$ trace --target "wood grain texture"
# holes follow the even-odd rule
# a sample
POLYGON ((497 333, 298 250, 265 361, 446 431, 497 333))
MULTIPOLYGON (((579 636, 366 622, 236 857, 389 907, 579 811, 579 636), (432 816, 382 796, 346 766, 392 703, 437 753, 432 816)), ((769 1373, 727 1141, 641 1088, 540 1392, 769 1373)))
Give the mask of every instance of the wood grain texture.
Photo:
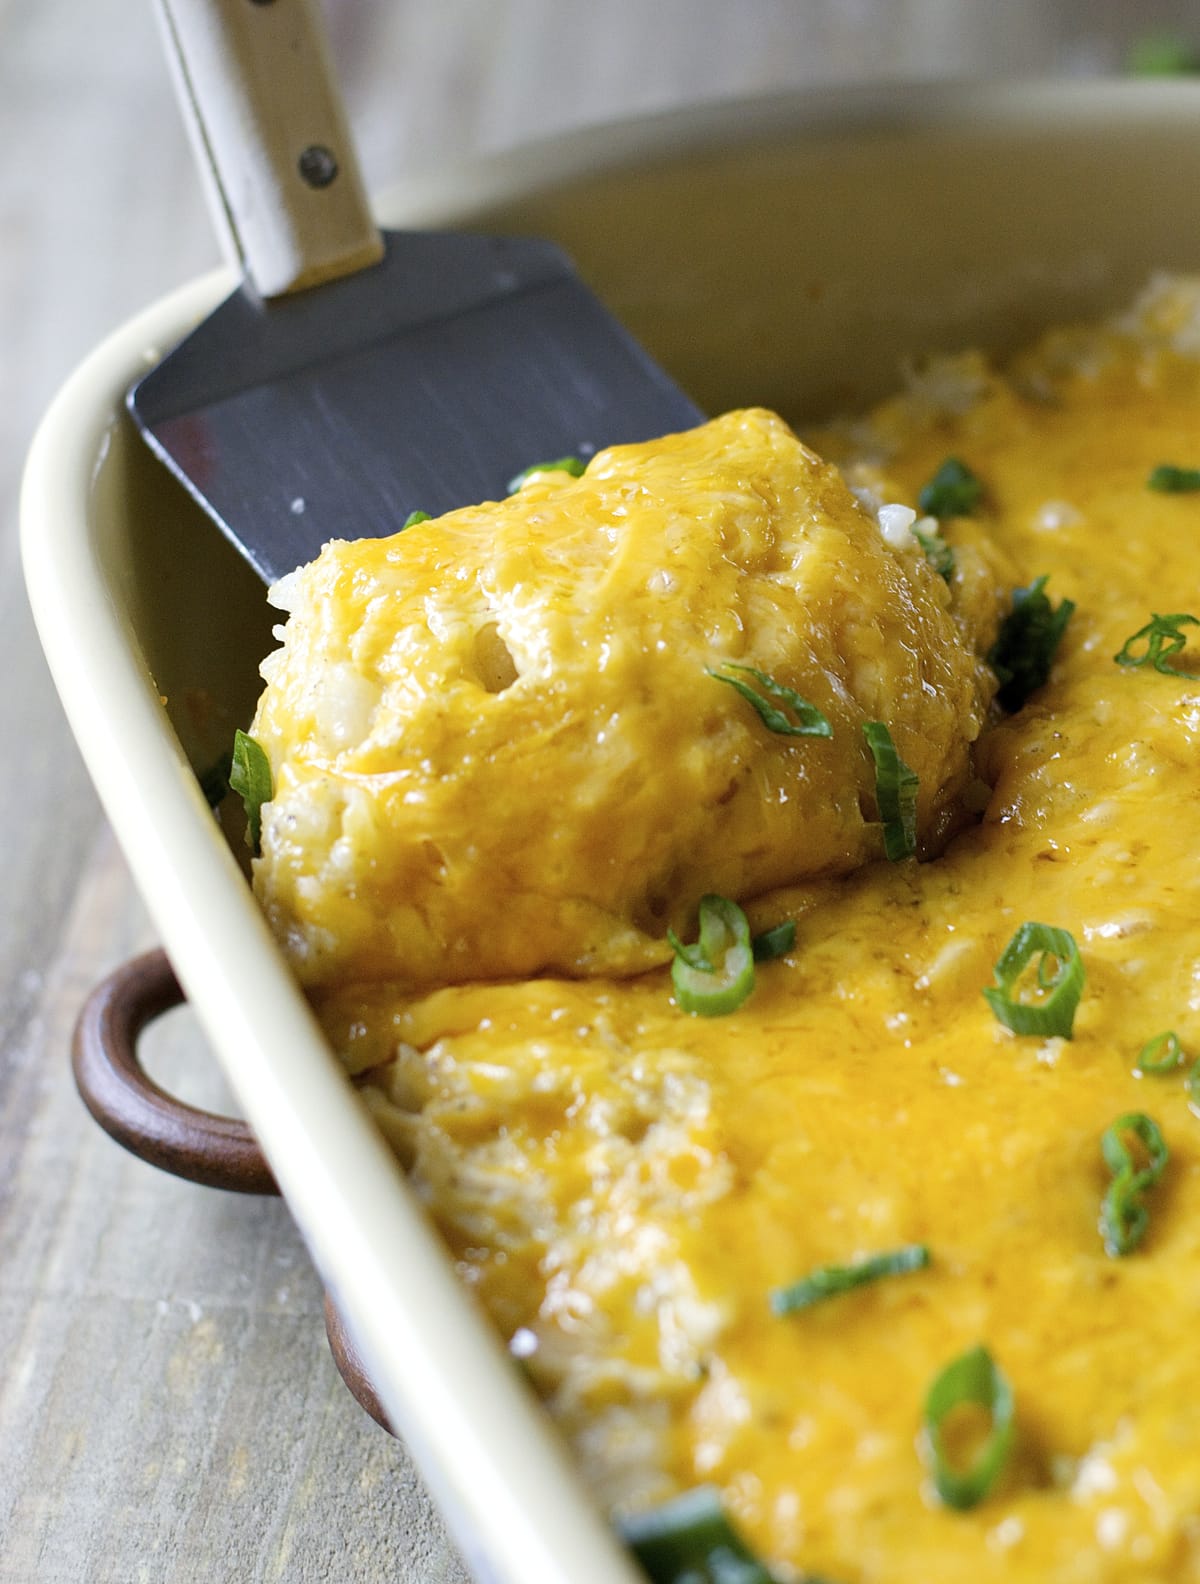
MULTIPOLYGON (((325 1344, 320 1289, 285 1207, 181 1184, 122 1154, 87 1118, 69 1080, 68 1049, 73 1018, 92 982, 122 957, 153 943, 141 908, 87 783, 40 656, 19 579, 15 503, 21 460, 38 414, 70 367, 113 323, 218 257, 146 3, 105 0, 0 0, 0 711, 7 772, 0 784, 0 1404, 0 1584, 193 1584, 197 1580, 466 1584, 467 1576, 404 1450, 369 1421, 340 1384, 325 1344)), ((1132 32, 1188 23, 1195 7, 1170 0, 1007 0, 1003 6, 945 0, 624 0, 326 0, 369 185, 379 186, 398 173, 580 123, 719 96, 823 80, 970 70, 1087 70, 1113 63, 1132 32)), ((196 1103, 221 1109, 231 1102, 185 1012, 169 1016, 151 1038, 152 1070, 196 1103)))

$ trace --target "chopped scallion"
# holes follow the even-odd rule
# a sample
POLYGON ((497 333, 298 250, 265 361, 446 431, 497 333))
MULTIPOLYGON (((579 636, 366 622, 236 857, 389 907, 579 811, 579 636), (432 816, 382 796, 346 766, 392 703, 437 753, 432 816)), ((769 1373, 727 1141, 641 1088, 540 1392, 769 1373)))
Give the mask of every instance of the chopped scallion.
POLYGON ((794 920, 787 920, 753 937, 751 943, 753 957, 755 962, 768 962, 785 955, 795 945, 796 927, 794 920))
POLYGON ((948 582, 952 579, 956 564, 953 548, 936 532, 923 529, 918 522, 912 527, 911 531, 932 568, 948 582))
POLYGON ((1154 77, 1188 75, 1200 72, 1200 52, 1193 43, 1181 36, 1168 33, 1160 34, 1156 33, 1135 39, 1128 49, 1127 68, 1133 75, 1154 77))
POLYGON ((619 1535, 633 1553, 652 1584, 775 1584, 774 1577, 752 1552, 725 1514, 718 1491, 711 1487, 697 1487, 652 1510, 624 1518, 619 1523, 619 1535))
POLYGON ((949 1507, 964 1511, 977 1505, 993 1487, 1008 1458, 1013 1441, 1015 1405, 1011 1386, 985 1347, 977 1345, 950 1363, 935 1379, 927 1395, 924 1413, 924 1436, 938 1496, 949 1507), (990 1432, 967 1467, 959 1467, 951 1458, 943 1432, 945 1422, 957 1408, 976 1404, 990 1416, 990 1432))
POLYGON ((1165 1031, 1145 1043, 1137 1058, 1135 1071, 1148 1075, 1162 1075, 1180 1068, 1186 1061, 1177 1035, 1172 1031, 1165 1031))
POLYGON ((932 477, 919 492, 918 501, 920 511, 941 519, 971 515, 984 498, 984 486, 977 476, 958 458, 951 456, 945 459, 932 477))
POLYGON ((749 996, 754 984, 754 959, 748 922, 742 909, 726 898, 711 894, 703 897, 699 904, 699 942, 693 945, 684 945, 670 930, 667 935, 675 955, 672 967, 672 979, 679 1007, 691 1015, 716 1016, 732 1012, 749 996))
POLYGON ((885 852, 888 860, 897 861, 915 855, 916 844, 918 776, 899 756, 888 728, 883 722, 864 722, 863 732, 874 761, 878 810, 883 829, 885 852))
POLYGON ((239 729, 235 733, 233 754, 229 774, 230 789, 242 798, 247 821, 247 839, 254 855, 258 857, 261 847, 261 807, 272 799, 273 791, 270 764, 262 747, 254 738, 239 729))
POLYGON ((1075 940, 1068 931, 1028 920, 1019 927, 993 968, 995 985, 982 991, 998 1021, 1018 1035, 1038 1035, 1072 1037, 1074 1016, 1085 984, 1085 970, 1075 940), (1036 973, 1037 1000, 1022 999, 1018 993, 1019 981, 1035 953, 1038 958, 1036 973))
POLYGON ((536 463, 525 468, 511 479, 507 486, 508 495, 514 494, 535 474, 558 471, 565 472, 575 477, 580 477, 585 471, 587 464, 579 457, 567 456, 555 460, 536 463))
POLYGON ((1200 1114, 1200 1061, 1193 1061, 1173 1031, 1166 1031, 1149 1040, 1138 1055, 1134 1070, 1136 1075, 1163 1076, 1186 1068, 1183 1081, 1189 1106, 1195 1113, 1200 1114))
POLYGON ((799 736, 832 737, 832 725, 820 710, 797 693, 756 668, 724 661, 721 671, 708 670, 708 676, 735 689, 757 712, 766 727, 776 734, 799 736), (791 719, 740 677, 722 674, 722 671, 740 673, 753 677, 764 693, 788 706, 795 718, 791 719))
POLYGON ((419 510, 415 510, 409 514, 404 522, 401 526, 401 532, 424 521, 432 520, 430 513, 419 510))
POLYGON ((1044 591, 1049 575, 1042 575, 1026 588, 1013 590, 1011 608, 986 659, 1001 683, 996 698, 1002 708, 1011 713, 1019 709, 1033 692, 1042 686, 1048 678, 1054 657, 1075 605, 1073 601, 1063 598, 1055 609, 1044 591))
POLYGON ((1113 1177, 1102 1203, 1099 1227, 1106 1253, 1113 1257, 1122 1257, 1133 1251, 1142 1241, 1150 1218, 1141 1197, 1144 1191, 1159 1181, 1169 1159, 1169 1151, 1158 1125, 1144 1113, 1129 1113, 1117 1119, 1104 1133, 1101 1140, 1102 1155, 1113 1177), (1129 1134, 1140 1142, 1145 1152, 1145 1164, 1139 1165, 1127 1142, 1129 1134))
POLYGON ((820 1267, 789 1286, 774 1290, 770 1296, 770 1309, 775 1315, 784 1316, 807 1308, 822 1301, 887 1276, 907 1273, 925 1268, 931 1260, 926 1245, 914 1244, 869 1257, 850 1265, 820 1267))
POLYGON ((1147 487, 1158 492, 1169 493, 1187 493, 1200 491, 1200 469, 1192 468, 1185 468, 1169 464, 1160 464, 1153 469, 1147 480, 1147 487))
POLYGON ((1169 663, 1169 657, 1184 649, 1187 636, 1180 630, 1183 626, 1200 625, 1200 620, 1189 614, 1177 613, 1167 615, 1153 614, 1150 622, 1128 638, 1114 658, 1117 664, 1131 668, 1142 668, 1149 665, 1157 672, 1170 675, 1189 675, 1186 671, 1169 663), (1132 647, 1144 640, 1145 649, 1138 654, 1132 647))

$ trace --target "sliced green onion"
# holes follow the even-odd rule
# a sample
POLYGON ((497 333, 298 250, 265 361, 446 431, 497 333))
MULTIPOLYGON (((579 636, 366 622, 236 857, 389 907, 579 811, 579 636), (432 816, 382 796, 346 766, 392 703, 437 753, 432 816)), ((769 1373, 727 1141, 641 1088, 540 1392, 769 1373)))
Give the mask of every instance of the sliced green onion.
POLYGON ((908 1273, 927 1267, 930 1262, 928 1247, 917 1243, 869 1257, 850 1265, 820 1267, 789 1286, 774 1290, 770 1295, 770 1307, 773 1314, 783 1316, 802 1310, 822 1301, 887 1276, 908 1273))
POLYGON ((1117 1119, 1104 1133, 1101 1140, 1102 1155, 1111 1172, 1115 1174, 1129 1170, 1143 1180, 1143 1186, 1150 1186, 1158 1181, 1169 1159, 1169 1152, 1158 1125, 1144 1113, 1128 1113, 1117 1119), (1135 1136, 1145 1148, 1147 1159, 1146 1166, 1140 1167, 1126 1140, 1128 1134, 1135 1136))
POLYGON ((1147 480, 1147 487, 1158 492, 1169 493, 1187 493, 1200 491, 1200 469, 1180 467, 1168 464, 1160 464, 1153 469, 1147 480))
POLYGON ((1113 1258, 1126 1257, 1140 1244, 1148 1224, 1148 1213, 1136 1189, 1134 1172, 1122 1171, 1114 1177, 1102 1200, 1099 1228, 1106 1253, 1113 1258))
POLYGON ((1172 1031, 1166 1031, 1154 1037, 1145 1044, 1137 1057, 1135 1068, 1137 1072, 1148 1075, 1161 1075, 1176 1070, 1184 1064, 1185 1058, 1177 1035, 1172 1031))
POLYGON ((913 856, 916 851, 916 805, 919 779, 916 773, 899 757, 889 730, 883 722, 864 722, 863 732, 874 761, 878 810, 883 829, 885 852, 889 860, 896 861, 913 856))
POLYGON ((795 921, 787 920, 753 937, 751 943, 753 957, 755 962, 766 962, 781 957, 791 950, 795 943, 796 933, 795 921))
POLYGON ((797 693, 756 668, 724 662, 723 671, 744 673, 754 678, 765 693, 787 705, 795 717, 794 721, 738 677, 723 674, 715 670, 707 670, 709 676, 733 688, 753 706, 768 729, 778 734, 799 736, 832 737, 832 725, 820 710, 797 693))
POLYGON ((914 525, 911 530, 931 567, 948 582, 952 578, 956 564, 954 551, 938 533, 924 530, 918 525, 914 525))
POLYGON ((1063 598, 1056 609, 1044 592, 1049 575, 1042 575, 1026 588, 1013 590, 1011 609, 1001 625, 997 638, 986 658, 1001 682, 996 701, 1009 713, 1016 712, 1048 678, 1052 663, 1067 624, 1076 607, 1073 601, 1063 598))
POLYGON ((1200 71, 1200 50, 1186 38, 1172 34, 1151 34, 1135 40, 1128 49, 1127 70, 1137 76, 1167 76, 1190 75, 1200 71))
POLYGON ((699 943, 688 945, 681 941, 672 929, 668 928, 666 934, 668 942, 677 959, 682 961, 696 972, 710 974, 715 972, 713 965, 704 954, 699 943))
POLYGON ((424 521, 432 520, 430 513, 419 510, 415 510, 408 515, 401 527, 401 532, 424 521))
POLYGON ((971 515, 984 497, 984 486, 977 476, 958 458, 951 456, 945 459, 933 476, 920 491, 918 501, 920 512, 942 519, 971 515))
POLYGON ((708 1486, 695 1488, 650 1511, 623 1518, 618 1525, 619 1533, 653 1584, 777 1584, 772 1574, 755 1556, 725 1514, 718 1491, 708 1486))
POLYGON ((675 955, 672 967, 672 979, 679 1007, 691 1015, 716 1016, 732 1012, 746 1000, 754 986, 754 960, 748 922, 742 909, 726 898, 711 894, 703 897, 699 904, 699 941, 695 945, 685 946, 670 930, 667 935, 675 955))
POLYGON ((1072 1037, 1074 1016, 1085 984, 1085 970, 1075 940, 1068 931, 1029 920, 1020 926, 993 967, 995 985, 982 991, 998 1021, 1018 1035, 1040 1035, 1072 1037), (1037 953, 1036 984, 1042 998, 1034 1000, 1020 999, 1017 987, 1026 967, 1037 953))
POLYGON ((1186 636, 1179 629, 1184 626, 1200 625, 1200 620, 1189 614, 1177 613, 1165 615, 1153 614, 1150 622, 1128 638, 1113 659, 1123 667, 1140 668, 1149 665, 1159 673, 1173 675, 1188 675, 1186 671, 1168 663, 1170 656, 1185 648, 1186 636), (1134 652, 1132 646, 1145 640, 1145 650, 1139 654, 1134 652))
POLYGON ((233 756, 229 773, 229 783, 231 790, 242 798, 247 821, 247 839, 254 855, 258 857, 261 847, 261 807, 272 799, 273 791, 270 764, 262 747, 254 738, 239 729, 235 733, 233 756))
POLYGON ((1137 1058, 1134 1071, 1137 1075, 1162 1076, 1187 1068, 1183 1080, 1189 1106, 1200 1114, 1200 1061, 1192 1062, 1174 1031, 1166 1031, 1154 1037, 1145 1044, 1137 1058))
POLYGON ((1113 1257, 1122 1257, 1133 1251, 1142 1241, 1150 1218, 1141 1197, 1144 1191, 1159 1181, 1169 1159, 1169 1151, 1158 1125, 1144 1113, 1129 1113, 1117 1119, 1104 1133, 1101 1140, 1102 1156, 1114 1178, 1102 1201, 1099 1227, 1106 1253, 1113 1257), (1130 1133, 1137 1138, 1145 1149, 1146 1164, 1139 1166, 1125 1139, 1130 1133))
POLYGON ((1009 1456, 1014 1434, 1014 1398, 1010 1384, 985 1347, 977 1346, 951 1362, 937 1377, 927 1393, 924 1412, 924 1440, 931 1460, 935 1487, 943 1504, 964 1511, 977 1505, 993 1487, 1009 1456), (943 1438, 943 1424, 954 1410, 966 1404, 977 1404, 991 1416, 991 1429, 979 1452, 966 1468, 957 1468, 951 1460, 943 1438))
POLYGON ((507 494, 515 494, 533 475, 546 472, 561 471, 576 477, 582 476, 586 468, 586 462, 576 456, 566 456, 555 460, 539 462, 528 466, 508 481, 507 494))

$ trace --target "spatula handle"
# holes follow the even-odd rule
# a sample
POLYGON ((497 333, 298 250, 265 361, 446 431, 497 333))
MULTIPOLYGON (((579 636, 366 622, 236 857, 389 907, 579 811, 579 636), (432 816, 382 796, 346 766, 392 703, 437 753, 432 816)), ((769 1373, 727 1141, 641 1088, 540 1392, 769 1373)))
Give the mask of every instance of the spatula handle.
POLYGON ((382 257, 382 242, 369 210, 315 0, 157 0, 176 84, 223 240, 244 274, 261 296, 270 298, 362 269, 382 257))

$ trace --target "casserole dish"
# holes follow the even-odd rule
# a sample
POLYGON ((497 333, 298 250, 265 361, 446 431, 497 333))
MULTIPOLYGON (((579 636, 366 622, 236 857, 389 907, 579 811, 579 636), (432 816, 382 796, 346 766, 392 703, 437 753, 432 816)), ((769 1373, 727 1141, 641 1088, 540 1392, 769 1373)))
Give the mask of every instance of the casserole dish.
MULTIPOLYGON (((101 347, 63 390, 34 441, 21 508, 30 595, 53 671, 88 765, 183 982, 363 1353, 389 1419, 412 1444, 480 1577, 536 1583, 633 1579, 636 1575, 587 1500, 495 1339, 467 1303, 392 1160, 341 1077, 250 896, 237 860, 210 819, 197 780, 250 713, 271 622, 258 583, 141 452, 121 415, 123 392, 152 349, 166 346, 211 307, 230 282, 215 275, 150 308, 101 347)), ((891 388, 903 360, 968 344, 1004 351, 1046 324, 1119 306, 1154 271, 1193 263, 1194 227, 1180 199, 1200 165, 1193 132, 1200 94, 1191 84, 939 89, 774 100, 611 128, 405 186, 384 205, 387 220, 405 225, 458 222, 551 236, 565 246, 603 297, 707 410, 763 402, 797 422, 860 406, 891 388)))

